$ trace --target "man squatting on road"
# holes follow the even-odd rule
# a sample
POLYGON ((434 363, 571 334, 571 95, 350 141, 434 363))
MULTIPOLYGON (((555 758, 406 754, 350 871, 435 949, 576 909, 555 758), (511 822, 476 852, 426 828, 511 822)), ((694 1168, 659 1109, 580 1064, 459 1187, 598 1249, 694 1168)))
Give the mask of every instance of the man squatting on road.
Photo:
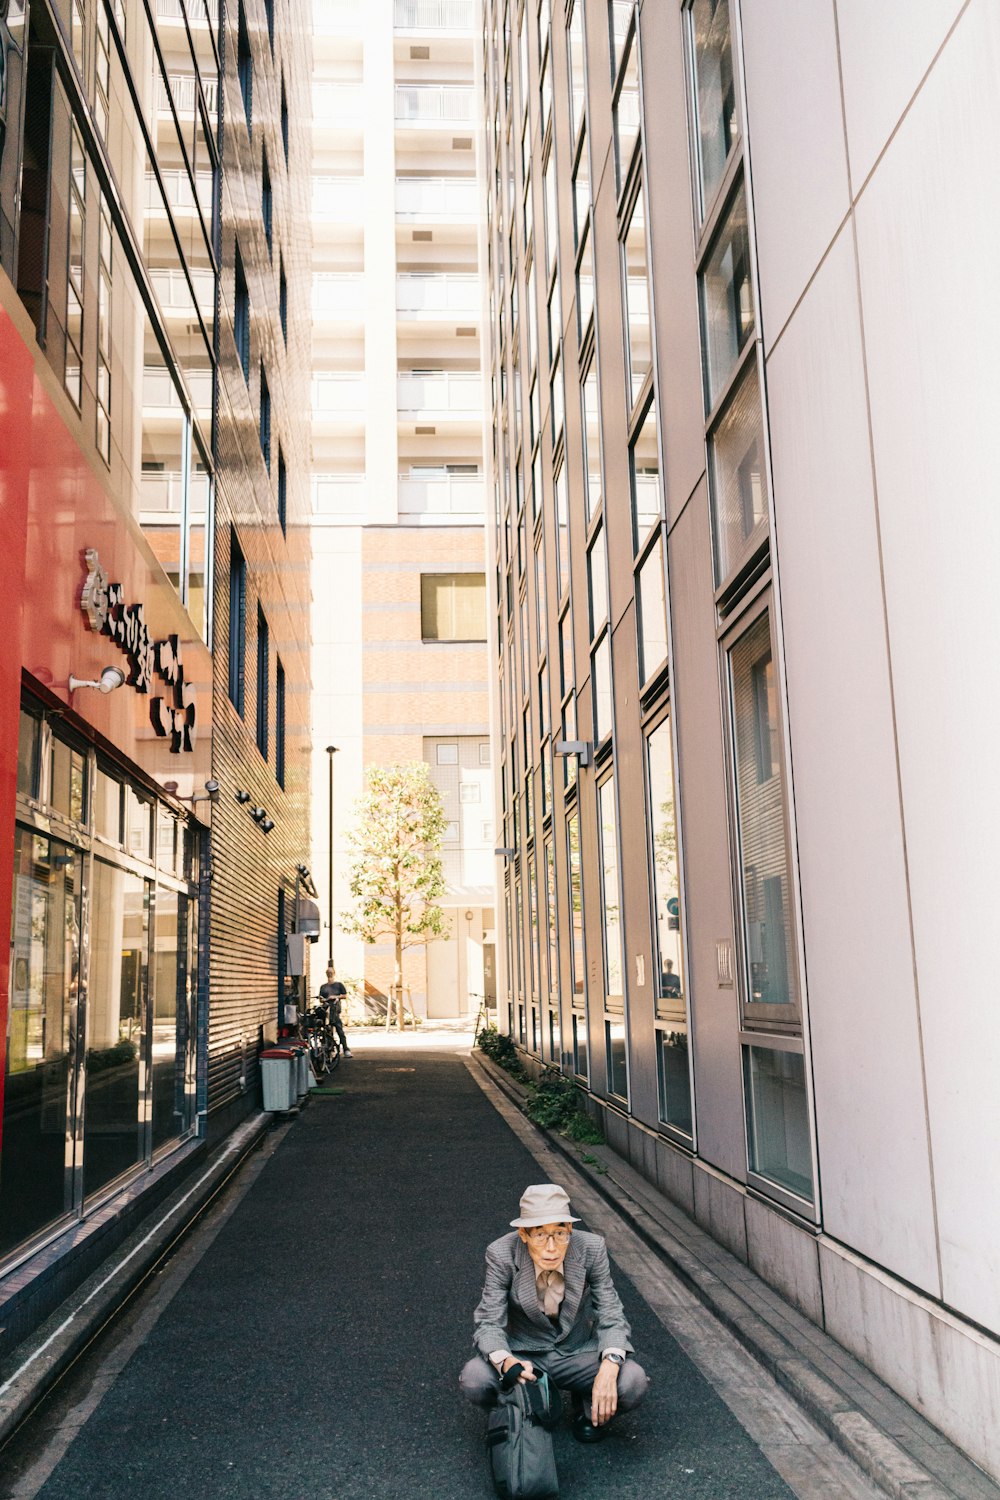
POLYGON ((520 1216, 511 1222, 513 1233, 505 1234, 487 1246, 485 1286, 474 1315, 476 1355, 462 1368, 459 1385, 469 1402, 488 1408, 496 1403, 501 1373, 516 1362, 524 1366, 520 1381, 536 1380, 535 1370, 544 1371, 555 1386, 572 1391, 574 1402, 573 1434, 580 1442, 600 1442, 617 1411, 634 1409, 646 1394, 649 1379, 632 1356, 630 1328, 612 1281, 605 1240, 597 1234, 573 1231, 568 1193, 556 1184, 529 1185, 520 1201, 520 1216))

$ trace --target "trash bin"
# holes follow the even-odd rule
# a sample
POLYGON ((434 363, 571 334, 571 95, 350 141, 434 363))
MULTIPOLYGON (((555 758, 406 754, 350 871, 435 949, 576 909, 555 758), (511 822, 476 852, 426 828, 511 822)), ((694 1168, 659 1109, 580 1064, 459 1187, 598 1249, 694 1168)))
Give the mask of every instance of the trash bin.
POLYGON ((270 1048, 260 1054, 263 1095, 263 1110, 270 1112, 287 1112, 296 1106, 298 1097, 298 1059, 291 1048, 270 1048))
POLYGON ((296 1082, 297 1092, 299 1097, 305 1096, 314 1085, 314 1080, 308 1050, 305 1046, 295 1043, 292 1049, 296 1057, 296 1082))

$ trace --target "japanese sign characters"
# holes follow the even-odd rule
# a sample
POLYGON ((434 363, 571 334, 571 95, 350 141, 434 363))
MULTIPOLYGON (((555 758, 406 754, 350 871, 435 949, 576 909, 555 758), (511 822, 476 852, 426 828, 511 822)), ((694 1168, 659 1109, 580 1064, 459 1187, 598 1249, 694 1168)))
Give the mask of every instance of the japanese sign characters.
POLYGON ((80 601, 90 629, 109 638, 121 649, 129 668, 127 684, 143 695, 148 695, 162 682, 168 690, 167 694, 150 696, 149 715, 152 728, 158 737, 169 738, 171 753, 193 752, 196 738, 196 700, 193 686, 186 683, 179 654, 177 634, 161 640, 153 640, 145 623, 143 603, 125 604, 122 584, 110 581, 95 549, 86 549, 84 559, 88 570, 80 601))

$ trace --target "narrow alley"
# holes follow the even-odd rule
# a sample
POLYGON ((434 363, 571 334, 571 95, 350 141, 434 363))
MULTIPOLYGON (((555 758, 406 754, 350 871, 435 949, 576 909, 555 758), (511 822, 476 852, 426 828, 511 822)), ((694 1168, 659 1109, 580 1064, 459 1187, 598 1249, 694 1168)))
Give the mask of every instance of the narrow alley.
MULTIPOLYGON (((277 1127, 228 1191, 125 1312, 105 1333, 3 1454, 3 1493, 10 1500, 117 1500, 197 1495, 210 1500, 356 1500, 369 1496, 443 1500, 492 1495, 484 1453, 482 1413, 462 1403, 456 1375, 471 1351, 472 1311, 479 1297, 485 1244, 506 1230, 525 1185, 549 1176, 551 1150, 532 1126, 516 1133, 497 1111, 457 1038, 416 1046, 358 1044, 355 1058, 295 1121, 277 1127)), ((671 1274, 566 1167, 563 1177, 586 1227, 605 1234, 637 1351, 653 1382, 643 1408, 617 1420, 605 1444, 581 1448, 565 1425, 554 1435, 563 1496, 773 1500, 794 1495, 863 1498, 881 1494, 819 1434, 753 1361, 675 1282, 671 1274), (671 1305, 700 1344, 699 1369, 667 1329, 671 1305)))

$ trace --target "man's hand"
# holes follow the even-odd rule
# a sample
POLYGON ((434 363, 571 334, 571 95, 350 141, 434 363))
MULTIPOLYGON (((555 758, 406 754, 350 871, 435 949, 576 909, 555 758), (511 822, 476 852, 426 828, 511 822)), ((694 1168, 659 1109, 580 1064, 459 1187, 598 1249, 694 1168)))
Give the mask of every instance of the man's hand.
POLYGON ((522 1371, 518 1378, 519 1383, 537 1380, 532 1363, 526 1359, 511 1356, 503 1362, 501 1369, 502 1374, 516 1364, 522 1365, 522 1371))
POLYGON ((591 1420, 595 1426, 599 1426, 610 1420, 616 1413, 618 1404, 617 1387, 619 1368, 614 1362, 604 1359, 601 1364, 592 1388, 592 1397, 591 1420))

